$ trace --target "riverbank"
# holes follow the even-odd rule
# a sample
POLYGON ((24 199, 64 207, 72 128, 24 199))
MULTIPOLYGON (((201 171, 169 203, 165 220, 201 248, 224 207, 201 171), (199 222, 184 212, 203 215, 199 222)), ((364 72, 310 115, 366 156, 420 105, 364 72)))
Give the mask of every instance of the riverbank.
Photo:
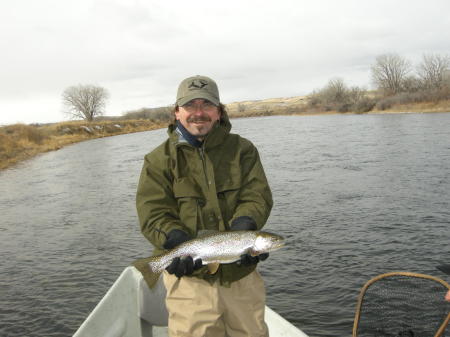
POLYGON ((75 121, 58 123, 41 125, 35 125, 17 124, 0 127, 0 170, 10 167, 17 163, 31 158, 39 154, 59 149, 67 145, 91 139, 130 133, 146 131, 165 127, 164 123, 157 122, 149 120, 119 120, 117 121, 101 121, 95 122, 75 121))
POLYGON ((388 113, 431 113, 446 112, 450 112, 450 100, 443 100, 445 101, 433 102, 428 102, 405 104, 394 106, 388 109, 382 110, 374 110, 367 113, 379 114, 388 113))
MULTIPOLYGON (((0 170, 10 167, 17 163, 31 158, 41 153, 57 150, 67 145, 91 139, 130 133, 146 131, 167 127, 167 122, 144 119, 129 120, 125 119, 111 121, 98 121, 94 122, 76 121, 42 125, 33 125, 17 124, 0 127, 0 170)), ((341 114, 357 114, 353 112, 323 111, 312 111, 306 108, 307 97, 293 97, 231 103, 226 105, 230 118, 237 118, 256 117, 276 115, 301 115, 305 116, 314 115, 341 114)), ((416 103, 396 105, 384 110, 373 110, 359 114, 425 113, 450 112, 450 99, 445 101, 416 103)))
POLYGON ((394 104, 388 108, 378 109, 375 107, 368 111, 364 112, 342 112, 334 110, 329 110, 325 111, 318 108, 313 108, 308 105, 308 96, 298 96, 296 97, 279 98, 254 101, 247 101, 228 104, 226 106, 230 118, 239 118, 278 115, 302 115, 307 116, 311 115, 350 114, 376 114, 399 113, 422 113, 445 112, 450 112, 450 100, 443 100, 435 102, 426 102, 399 104, 394 104))

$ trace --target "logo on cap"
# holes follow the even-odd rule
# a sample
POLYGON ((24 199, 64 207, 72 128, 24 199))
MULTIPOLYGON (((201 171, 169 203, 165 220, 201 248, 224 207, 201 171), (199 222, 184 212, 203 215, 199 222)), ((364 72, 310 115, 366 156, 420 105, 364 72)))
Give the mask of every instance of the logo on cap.
POLYGON ((208 82, 202 79, 195 79, 189 84, 188 89, 200 89, 204 87, 208 84, 208 82))

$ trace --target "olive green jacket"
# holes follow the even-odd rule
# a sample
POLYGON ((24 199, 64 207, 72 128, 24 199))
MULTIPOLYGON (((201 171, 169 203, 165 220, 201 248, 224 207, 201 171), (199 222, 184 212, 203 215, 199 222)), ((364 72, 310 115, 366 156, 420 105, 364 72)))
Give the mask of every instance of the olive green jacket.
MULTIPOLYGON (((200 230, 215 230, 224 231, 229 230, 231 221, 240 216, 250 216, 256 221, 258 229, 262 228, 268 219, 273 202, 271 192, 256 148, 250 141, 235 134, 230 134, 231 126, 225 113, 208 135, 199 149, 184 141, 180 141, 178 132, 175 131, 175 125, 170 125, 168 130, 169 138, 152 152, 146 155, 137 190, 136 204, 142 233, 155 247, 152 255, 159 255, 164 251, 163 246, 169 232, 174 229, 180 229, 195 237, 200 230)), ((206 268, 201 269, 193 275, 212 281, 218 278, 224 286, 249 274, 255 268, 230 264, 221 266, 215 275, 209 275, 206 268)))

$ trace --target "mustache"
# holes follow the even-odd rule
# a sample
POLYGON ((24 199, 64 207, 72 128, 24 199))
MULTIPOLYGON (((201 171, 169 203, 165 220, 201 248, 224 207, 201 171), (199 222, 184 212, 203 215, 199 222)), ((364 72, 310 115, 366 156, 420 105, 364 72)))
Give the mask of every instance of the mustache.
POLYGON ((211 118, 207 116, 192 116, 187 119, 187 122, 195 123, 196 122, 210 122, 211 120, 211 118))

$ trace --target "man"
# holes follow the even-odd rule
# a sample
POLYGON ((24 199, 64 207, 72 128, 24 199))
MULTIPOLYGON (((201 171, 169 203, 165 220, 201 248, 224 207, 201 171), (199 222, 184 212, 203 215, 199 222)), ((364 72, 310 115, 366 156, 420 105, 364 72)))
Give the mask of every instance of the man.
MULTIPOLYGON (((182 81, 178 89, 173 122, 168 129, 169 139, 146 156, 139 183, 136 201, 142 233, 154 246, 154 256, 197 236, 201 230, 231 231, 236 230, 260 230, 267 220, 273 203, 270 189, 256 148, 251 142, 235 134, 230 134, 231 126, 226 111, 220 101, 217 85, 212 79, 204 76, 193 76, 182 81)), ((192 257, 174 259, 162 276, 167 290, 166 304, 169 314, 169 336, 268 336, 268 331, 264 319, 265 294, 264 283, 255 268, 258 262, 267 258, 268 253, 255 257, 245 254, 237 263, 221 265, 218 271, 212 275, 200 260, 193 261, 192 257)))

